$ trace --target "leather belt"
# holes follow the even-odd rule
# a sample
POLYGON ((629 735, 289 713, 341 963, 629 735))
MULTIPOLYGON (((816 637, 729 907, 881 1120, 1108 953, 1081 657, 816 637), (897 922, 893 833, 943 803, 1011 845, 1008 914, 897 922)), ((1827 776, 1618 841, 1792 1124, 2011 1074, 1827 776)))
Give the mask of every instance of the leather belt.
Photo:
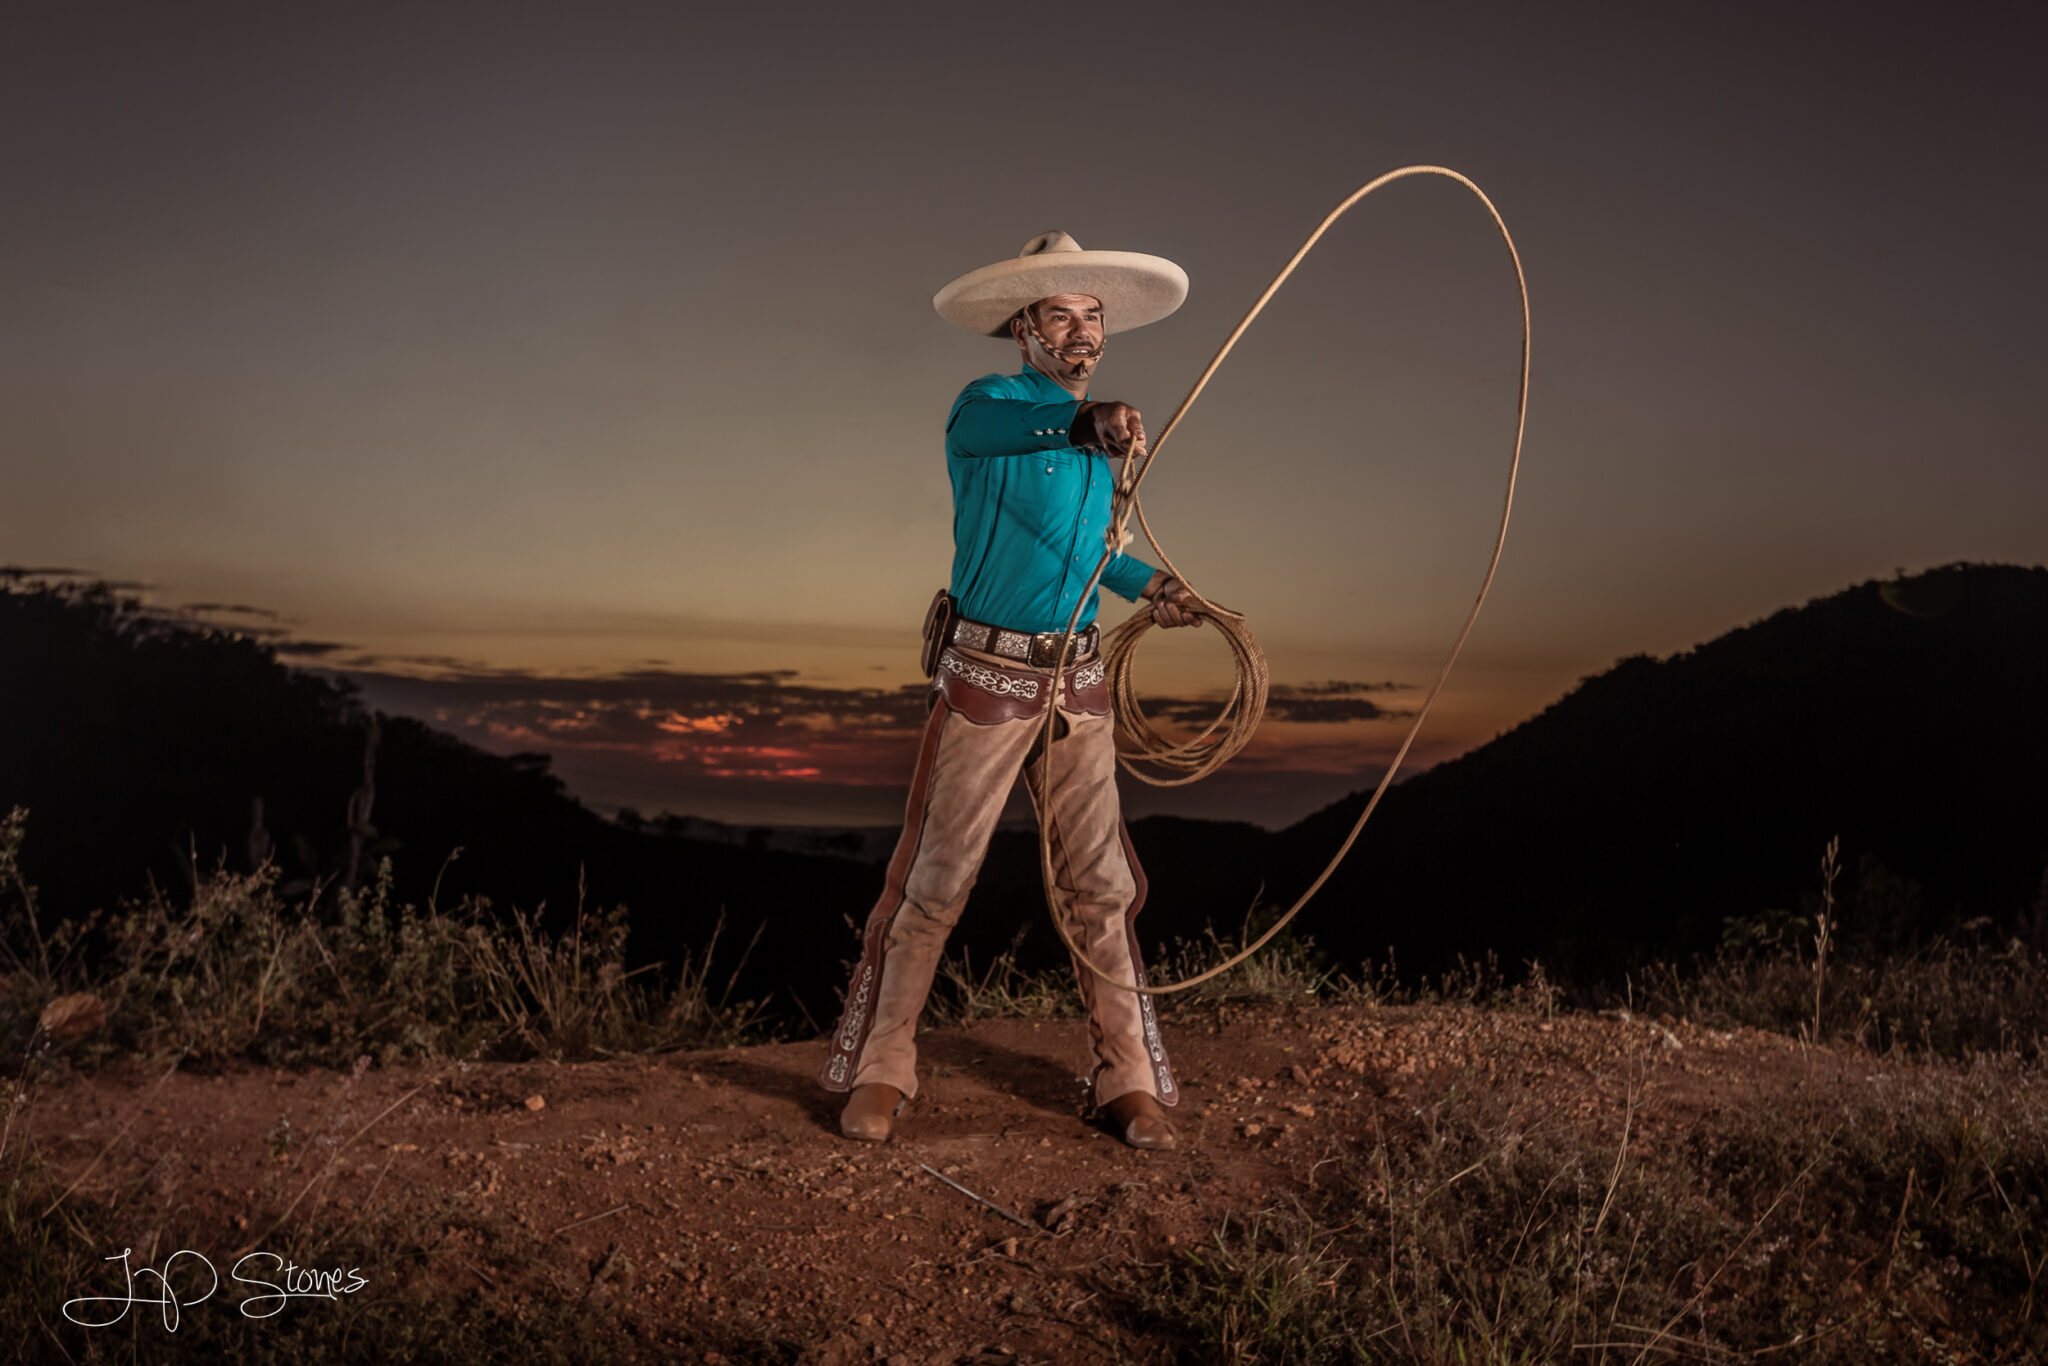
POLYGON ((1092 624, 1074 635, 1070 641, 1067 633, 1060 631, 1026 633, 956 617, 949 633, 950 644, 1024 662, 1035 668, 1052 668, 1060 664, 1062 644, 1068 646, 1064 667, 1094 657, 1099 645, 1099 628, 1092 624))

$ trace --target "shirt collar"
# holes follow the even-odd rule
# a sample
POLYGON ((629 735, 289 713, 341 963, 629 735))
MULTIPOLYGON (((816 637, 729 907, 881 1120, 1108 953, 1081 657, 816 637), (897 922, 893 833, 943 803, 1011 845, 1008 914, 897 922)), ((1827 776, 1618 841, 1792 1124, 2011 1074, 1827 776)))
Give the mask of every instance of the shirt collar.
POLYGON ((1023 367, 1020 373, 1020 377, 1036 383, 1047 395, 1047 401, 1062 402, 1085 402, 1089 400, 1089 394, 1078 400, 1066 389, 1027 363, 1023 367))

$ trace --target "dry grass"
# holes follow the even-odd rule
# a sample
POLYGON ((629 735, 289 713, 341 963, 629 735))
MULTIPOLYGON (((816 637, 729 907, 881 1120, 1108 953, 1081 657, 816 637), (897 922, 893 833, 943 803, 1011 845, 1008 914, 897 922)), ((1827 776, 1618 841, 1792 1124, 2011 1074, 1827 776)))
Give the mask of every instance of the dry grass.
MULTIPOLYGON (((1312 1190, 1217 1229, 1207 1245, 1107 1280, 1127 1324, 1189 1360, 1236 1362, 2024 1362, 2048 1359, 2041 1284, 2048 1240, 2048 1097, 2039 1068, 2048 1031, 2048 958, 2023 942, 1968 941, 1881 953, 1827 903, 1828 926, 1788 923, 1775 938, 1751 936, 1686 969, 1662 966, 1631 985, 1632 1008, 1911 1056, 1881 1088, 1756 1110, 1722 1109, 1659 1145, 1590 1131, 1516 1093, 1465 1093, 1419 1108, 1315 1171, 1312 1190)), ((24 816, 0 821, 0 897, 10 969, 0 989, 0 1034, 13 1058, 0 1126, 0 1262, 18 1269, 0 1303, 0 1355, 45 1360, 64 1288, 86 1283, 138 1227, 175 1246, 178 1216, 144 1183, 92 1201, 67 1200, 19 1131, 39 1077, 73 1062, 126 1053, 169 1063, 229 1059, 348 1066, 357 1060, 559 1056, 739 1042, 758 1026, 758 1008, 719 990, 705 953, 661 980, 625 969, 623 911, 579 913, 557 934, 529 915, 394 904, 388 878, 320 903, 282 897, 271 874, 213 874, 184 906, 158 895, 105 923, 40 932, 15 860, 24 816)), ((197 1317, 166 1351, 203 1360, 602 1360, 650 1351, 583 1310, 601 1268, 531 1267, 538 1291, 523 1300, 464 1288, 496 1232, 450 1206, 393 1220, 281 1232, 278 1251, 409 1267, 387 1297, 253 1330, 234 1314, 197 1317)), ((1197 999, 1469 1006, 1554 1015, 1563 995, 1534 963, 1512 981, 1491 956, 1406 984, 1390 963, 1342 976, 1307 941, 1284 937, 1245 971, 1190 994, 1197 999)), ((1012 950, 985 967, 948 960, 933 1009, 948 1020, 1069 1015, 1079 1008, 1072 972, 1022 973, 1012 950)), ((1181 979, 1234 950, 1215 933, 1168 956, 1158 976, 1181 979)), ((686 1348, 736 1361, 788 1359, 784 1346, 708 1340, 686 1348)), ((94 1338, 105 1359, 135 1359, 135 1338, 94 1338)))
MULTIPOLYGON (((1041 1019, 1078 1016, 1083 1009, 1075 975, 1068 967, 1031 972, 1019 967, 1016 954, 1024 935, 1021 931, 1011 947, 978 970, 966 953, 945 957, 940 967, 926 1018, 938 1024, 957 1025, 990 1018, 1041 1019)), ((1236 971, 1188 990, 1160 998, 1163 1003, 1234 1001, 1311 1004, 1345 988, 1345 982, 1309 940, 1285 933, 1236 971)), ((1201 940, 1179 941, 1147 974, 1154 984, 1168 984, 1190 978, 1236 953, 1240 944, 1209 929, 1201 940)), ((1256 937, 1256 928, 1247 928, 1246 938, 1256 937)))
MULTIPOLYGON (((760 1012, 715 983, 709 966, 716 940, 660 983, 624 968, 625 912, 578 913, 560 935, 543 932, 537 915, 496 916, 480 901, 449 911, 393 903, 388 867, 361 893, 285 898, 270 868, 245 876, 217 870, 184 905, 158 894, 116 916, 41 932, 16 858, 27 818, 19 809, 0 822, 0 920, 10 970, 0 982, 0 1025, 10 1066, 0 1109, 0 1264, 10 1269, 0 1300, 0 1360, 65 1360, 63 1301, 108 1281, 107 1250, 133 1247, 139 1265, 155 1265, 183 1246, 206 1251, 226 1274, 220 1229, 183 1228, 191 1216, 146 1174, 109 1190, 102 1170, 89 1200, 62 1184, 26 1138, 23 1119, 43 1081, 79 1066, 122 1057, 163 1069, 235 1061, 344 1067, 358 1077, 372 1061, 558 1056, 724 1044, 751 1037, 760 1012)), ((328 1213, 313 1223, 292 1219, 297 1191, 282 1184, 253 1194, 249 1212, 268 1250, 306 1266, 377 1266, 377 1289, 321 1305, 323 1312, 257 1320, 213 1307, 182 1315, 174 1335, 134 1310, 123 1324, 86 1334, 86 1360, 160 1360, 279 1362, 364 1361, 555 1363, 639 1359, 647 1345, 585 1303, 601 1268, 527 1265, 535 1294, 479 1295, 494 1248, 520 1242, 451 1199, 406 1202, 373 1216, 328 1213)), ((704 1342, 737 1360, 752 1359, 750 1343, 704 1342)), ((279 1152, 294 1148, 296 1135, 278 1133, 279 1152)))
POLYGON ((16 1065, 49 1049, 85 1063, 112 1055, 171 1056, 204 1063, 241 1059, 276 1065, 348 1066, 356 1059, 504 1058, 636 1052, 740 1042, 760 1033, 760 1003, 731 998, 737 966, 718 984, 711 967, 718 932, 701 953, 669 971, 626 968, 626 908, 577 912, 558 935, 542 930, 538 913, 498 914, 480 898, 451 910, 394 903, 388 863, 366 889, 287 898, 268 865, 249 875, 216 870, 182 904, 159 892, 115 915, 62 925, 46 937, 34 927, 33 890, 20 880, 16 858, 25 818, 18 810, 0 824, 0 896, 13 892, 1 938, 14 968, 0 982, 0 1052, 16 1065))
POLYGON ((1634 986, 1638 1008, 1726 1028, 1744 1025, 1800 1037, 1844 1041, 1875 1052, 1963 1060, 1979 1055, 2013 1055, 2038 1064, 2048 1055, 2048 956, 2020 941, 1959 943, 1939 940, 1918 949, 1881 954, 1839 955, 1827 961, 1824 990, 1814 967, 1772 947, 1749 946, 1726 949, 1685 969, 1662 963, 1643 975, 1634 986))
POLYGON ((1120 1283, 1130 1313, 1193 1359, 1240 1363, 1729 1361, 1767 1355, 1805 1362, 1938 1361, 2033 1362, 2048 1352, 2039 1285, 2048 1199, 2048 1111, 2038 1075, 2011 1062, 1986 1062, 1922 1076, 1901 1093, 1814 1104, 1791 1112, 1722 1112, 1657 1150, 1591 1139, 1525 1103, 1466 1097, 1433 1105, 1320 1173, 1316 1192, 1218 1230, 1210 1245, 1120 1283))
POLYGON ((985 968, 976 969, 968 953, 946 956, 941 963, 927 1007, 926 1020, 939 1025, 964 1025, 988 1018, 1045 1019, 1076 1016, 1082 1012, 1079 990, 1071 970, 1032 972, 1019 967, 1016 954, 1023 937, 1021 930, 1009 949, 997 955, 985 968))

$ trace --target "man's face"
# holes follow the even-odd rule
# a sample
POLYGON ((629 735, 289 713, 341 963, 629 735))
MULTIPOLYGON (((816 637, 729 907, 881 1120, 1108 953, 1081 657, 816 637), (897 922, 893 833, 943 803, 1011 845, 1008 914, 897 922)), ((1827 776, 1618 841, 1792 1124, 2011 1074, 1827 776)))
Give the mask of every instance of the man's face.
POLYGON ((1062 293, 1039 300, 1027 311, 1039 337, 1034 338, 1022 319, 1013 324, 1013 334, 1017 336, 1028 364, 1054 376, 1085 378, 1099 361, 1105 339, 1101 301, 1091 296, 1062 293))

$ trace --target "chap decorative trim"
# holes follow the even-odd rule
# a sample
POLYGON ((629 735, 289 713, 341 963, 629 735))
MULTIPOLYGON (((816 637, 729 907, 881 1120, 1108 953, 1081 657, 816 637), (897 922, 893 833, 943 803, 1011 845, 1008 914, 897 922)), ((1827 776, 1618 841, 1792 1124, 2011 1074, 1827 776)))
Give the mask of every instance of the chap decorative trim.
POLYGON ((1040 685, 1037 679, 1016 676, 984 666, 948 650, 942 653, 939 663, 941 667, 971 685, 997 696, 1036 700, 1039 695, 1040 685))
POLYGON ((856 986, 849 996, 843 1021, 837 1041, 837 1055, 831 1060, 830 1077, 834 1083, 844 1081, 849 1061, 848 1055, 859 1045, 862 1025, 865 1019, 874 977, 873 964, 864 964, 856 986))
POLYGON ((1142 1029, 1148 1053, 1152 1062, 1156 1085, 1163 1100, 1175 1092, 1175 1084, 1159 1032, 1151 994, 1139 996, 1142 1029))

